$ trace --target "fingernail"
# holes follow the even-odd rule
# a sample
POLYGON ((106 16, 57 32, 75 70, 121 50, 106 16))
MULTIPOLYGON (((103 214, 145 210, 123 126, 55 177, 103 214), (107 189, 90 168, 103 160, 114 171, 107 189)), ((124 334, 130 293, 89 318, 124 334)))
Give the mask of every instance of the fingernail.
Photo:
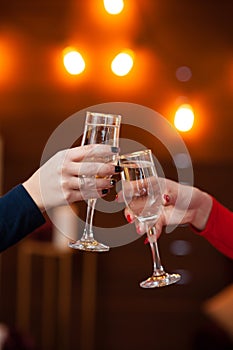
POLYGON ((115 199, 115 201, 118 201, 118 194, 116 194, 115 199))
POLYGON ((108 193, 108 189, 103 189, 102 192, 103 195, 108 193))
POLYGON ((138 226, 136 227, 136 231, 139 235, 141 233, 141 229, 140 226, 138 226))
POLYGON ((112 146, 111 149, 112 153, 119 153, 119 148, 114 146, 112 146))
POLYGON ((127 220, 130 224, 132 221, 132 219, 130 215, 128 214, 126 217, 127 220))
POLYGON ((117 165, 115 167, 115 171, 116 173, 120 173, 123 169, 121 166, 117 165))
POLYGON ((169 203, 170 201, 170 196, 166 194, 163 195, 165 196, 163 196, 166 202, 169 203))
POLYGON ((115 179, 111 179, 110 184, 112 186, 116 184, 116 180, 115 179))
POLYGON ((145 238, 144 243, 145 245, 149 243, 148 237, 146 237, 146 240, 145 238))

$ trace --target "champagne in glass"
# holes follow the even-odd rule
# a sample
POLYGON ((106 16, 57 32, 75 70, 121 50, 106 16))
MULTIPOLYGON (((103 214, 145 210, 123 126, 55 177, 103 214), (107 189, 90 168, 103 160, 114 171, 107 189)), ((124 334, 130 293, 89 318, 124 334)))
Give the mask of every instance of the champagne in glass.
POLYGON ((162 207, 162 202, 161 183, 159 180, 153 160, 151 150, 144 150, 120 156, 120 165, 123 169, 121 174, 122 180, 122 188, 124 200, 127 206, 137 219, 146 226, 147 234, 152 254, 153 264, 153 272, 151 276, 139 284, 144 288, 150 288, 166 286, 179 281, 181 275, 177 274, 170 274, 166 272, 161 264, 157 242, 155 224, 159 217, 162 207))
MULTIPOLYGON (((108 114, 91 112, 87 112, 86 117, 84 132, 82 140, 82 145, 95 144, 105 144, 109 145, 113 147, 119 147, 119 132, 120 128, 121 116, 119 115, 108 114)), ((73 242, 69 242, 69 247, 86 251, 102 252, 110 250, 108 246, 102 243, 97 241, 94 237, 93 226, 93 220, 95 207, 97 199, 93 198, 88 200, 87 205, 87 210, 85 226, 83 234, 80 240, 73 242)), ((92 158, 88 157, 83 160, 85 162, 94 162, 103 163, 110 162, 114 163, 116 159, 117 154, 112 156, 107 157, 105 156, 96 158, 92 158)))

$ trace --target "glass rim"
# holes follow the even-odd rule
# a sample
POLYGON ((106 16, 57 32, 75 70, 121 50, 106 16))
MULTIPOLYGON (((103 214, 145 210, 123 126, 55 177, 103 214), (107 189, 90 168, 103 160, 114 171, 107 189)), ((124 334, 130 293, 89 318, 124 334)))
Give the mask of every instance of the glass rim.
POLYGON ((121 120, 122 116, 120 114, 112 113, 98 112, 86 111, 86 117, 91 116, 89 115, 93 115, 95 117, 101 117, 118 118, 116 119, 121 120))

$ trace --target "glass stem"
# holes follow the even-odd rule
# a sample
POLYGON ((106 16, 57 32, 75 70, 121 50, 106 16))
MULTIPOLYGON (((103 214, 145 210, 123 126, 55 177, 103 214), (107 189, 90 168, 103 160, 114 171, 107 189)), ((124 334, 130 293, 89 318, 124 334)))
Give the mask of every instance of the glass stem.
POLYGON ((153 276, 160 276, 165 274, 163 267, 161 264, 161 262, 158 247, 155 227, 153 227, 147 230, 148 239, 149 241, 152 254, 153 264, 153 276))
POLYGON ((95 207, 97 199, 89 199, 88 201, 86 219, 85 226, 83 235, 81 239, 81 240, 85 240, 92 241, 94 238, 93 231, 92 226, 93 228, 93 220, 95 207))

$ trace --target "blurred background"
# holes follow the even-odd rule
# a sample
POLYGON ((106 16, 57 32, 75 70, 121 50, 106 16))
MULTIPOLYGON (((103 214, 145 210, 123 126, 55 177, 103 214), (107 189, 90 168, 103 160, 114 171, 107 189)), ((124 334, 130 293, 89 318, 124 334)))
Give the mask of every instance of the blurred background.
MULTIPOLYGON (((87 0, 8 1, 2 0, 0 6, 0 187, 2 194, 28 177, 39 165, 43 149, 50 135, 59 124, 74 113, 90 106, 107 102, 127 102, 139 104, 157 111, 175 127, 174 118, 179 107, 185 104, 194 113, 194 121, 190 130, 179 132, 190 153, 193 163, 195 185, 211 193, 229 209, 233 209, 232 183, 233 171, 233 139, 232 135, 233 123, 233 28, 232 23, 233 3, 229 0, 184 1, 134 0, 117 1, 87 0), (120 61, 119 53, 128 54, 129 62, 120 61), (122 8, 115 14, 114 3, 122 8), (70 58, 65 55, 71 52, 75 55, 70 58)), ((58 248, 51 239, 53 232, 51 225, 46 225, 42 229, 1 254, 0 273, 0 322, 8 327, 16 337, 25 337, 25 345, 16 344, 15 349, 80 349, 84 350, 149 349, 167 350, 173 347, 183 350, 202 349, 232 349, 232 319, 228 328, 207 313, 206 304, 231 286, 233 273, 232 261, 221 254, 187 227, 178 228, 170 235, 164 234, 160 239, 160 248, 163 262, 167 270, 181 272, 183 278, 179 284, 156 290, 141 290, 137 283, 147 275, 151 267, 149 248, 143 244, 143 238, 125 246, 112 249, 107 253, 96 255, 58 248)), ((153 148, 153 139, 141 131, 131 132, 122 124, 122 135, 141 141, 148 147, 153 148)), ((177 179, 172 161, 156 149, 157 155, 167 177, 177 179)), ((76 206, 80 213, 85 210, 85 202, 76 206)), ((227 294, 232 309, 233 292, 227 294)))

